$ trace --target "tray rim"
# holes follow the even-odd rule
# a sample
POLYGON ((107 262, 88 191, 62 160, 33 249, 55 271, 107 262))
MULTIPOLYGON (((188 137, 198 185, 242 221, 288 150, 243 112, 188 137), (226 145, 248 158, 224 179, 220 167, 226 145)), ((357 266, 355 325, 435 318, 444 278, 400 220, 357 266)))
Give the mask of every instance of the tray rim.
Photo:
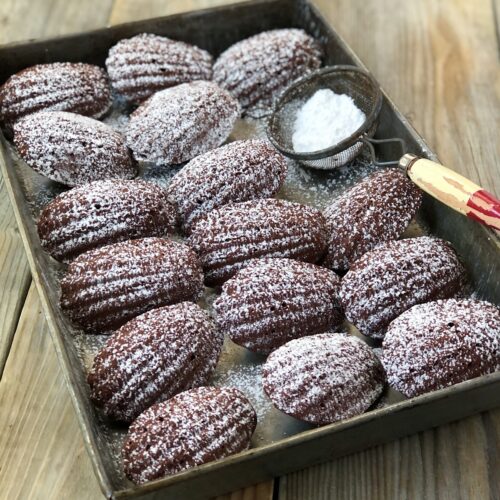
MULTIPOLYGON (((462 392, 489 385, 500 385, 500 372, 494 373, 463 382, 446 388, 403 401, 353 417, 349 419, 306 431, 260 447, 251 449, 220 460, 195 467, 174 475, 139 485, 132 485, 124 489, 117 489, 112 486, 100 455, 95 437, 91 431, 91 425, 89 415, 81 403, 76 388, 75 374, 71 368, 69 357, 65 350, 64 342, 56 323, 53 307, 41 278, 42 273, 34 256, 27 227, 21 211, 22 203, 18 203, 22 192, 19 181, 7 166, 7 162, 4 156, 7 149, 5 139, 0 132, 0 166, 32 274, 32 278, 37 288, 55 349, 78 420, 86 448, 102 491, 107 498, 119 498, 151 493, 175 484, 186 482, 192 477, 205 474, 225 467, 226 465, 245 462, 251 457, 268 455, 277 450, 291 448, 304 442, 346 429, 358 427, 376 419, 415 407, 425 405, 462 392)), ((185 18, 192 14, 200 15, 264 4, 285 3, 295 6, 305 4, 324 24, 330 33, 359 67, 371 73, 362 61, 338 33, 317 7, 309 0, 247 0, 241 2, 183 12, 176 14, 151 18, 65 35, 14 42, 0 46, 1 50, 59 41, 63 42, 75 37, 90 36, 128 27, 134 27, 151 22, 171 21, 177 18, 185 18)), ((399 110, 376 79, 386 103, 417 142, 428 159, 438 161, 437 157, 409 121, 399 110)), ((484 226, 480 226, 486 237, 491 240, 500 252, 500 234, 484 226)))

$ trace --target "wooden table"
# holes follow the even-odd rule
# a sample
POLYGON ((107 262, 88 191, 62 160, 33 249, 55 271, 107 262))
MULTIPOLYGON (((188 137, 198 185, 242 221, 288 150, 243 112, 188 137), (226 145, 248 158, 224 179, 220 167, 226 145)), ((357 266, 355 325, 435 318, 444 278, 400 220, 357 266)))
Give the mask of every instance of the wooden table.
MULTIPOLYGON (((493 192, 500 194, 499 97, 500 91, 498 5, 488 0, 406 0, 317 0, 319 7, 372 71, 400 108, 415 125, 445 164, 463 173, 493 192)), ((0 178, 0 499, 99 499, 101 495, 85 450, 75 416, 50 339, 36 290, 31 283, 30 273, 4 186, 0 178)), ((281 500, 362 499, 500 499, 500 409, 485 413, 280 478, 274 486, 274 497, 281 500)), ((91 29, 106 25, 221 4, 225 0, 1 0, 0 5, 0 43, 91 29)), ((273 483, 269 482, 229 495, 232 500, 273 499, 273 483)))

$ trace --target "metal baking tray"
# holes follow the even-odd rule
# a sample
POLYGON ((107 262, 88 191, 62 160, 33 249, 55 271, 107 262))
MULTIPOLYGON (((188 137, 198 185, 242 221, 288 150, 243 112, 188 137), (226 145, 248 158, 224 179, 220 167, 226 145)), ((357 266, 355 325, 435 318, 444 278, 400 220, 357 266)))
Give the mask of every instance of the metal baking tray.
MULTIPOLYGON (((61 191, 62 187, 35 174, 19 159, 11 146, 2 136, 0 140, 0 163, 32 271, 43 305, 52 336, 82 430, 83 437, 103 492, 109 498, 148 496, 148 498, 207 498, 323 461, 343 455, 500 405, 500 373, 492 374, 409 400, 389 390, 371 411, 357 417, 319 428, 300 423, 272 408, 260 389, 259 374, 263 358, 248 352, 227 341, 213 383, 238 386, 247 393, 257 409, 259 424, 249 451, 140 486, 135 486, 126 479, 121 468, 119 448, 125 429, 111 424, 91 405, 86 379, 86 372, 93 355, 105 339, 101 336, 86 335, 74 328, 62 314, 58 305, 59 281, 63 268, 42 251, 36 231, 36 220, 41 207, 61 191)), ((322 42, 326 54, 325 65, 350 64, 365 67, 313 6, 303 0, 255 1, 122 25, 74 35, 0 47, 0 83, 12 74, 32 64, 59 61, 81 61, 103 65, 109 48, 119 40, 143 32, 152 32, 199 45, 216 56, 234 42, 264 30, 285 27, 301 27, 322 42)), ((465 261, 474 295, 498 304, 500 300, 500 240, 495 233, 461 216, 426 196, 417 221, 407 234, 432 234, 450 240, 465 261)), ((315 172, 291 163, 286 183, 279 196, 321 207, 341 191, 374 168, 362 156, 349 165, 332 172, 315 172)), ((410 152, 432 160, 437 158, 385 94, 376 138, 401 137, 406 141, 410 152)), ((242 119, 237 125, 230 139, 263 135, 263 122, 242 119)), ((143 165, 141 175, 155 182, 167 183, 173 171, 143 165)), ((117 101, 111 114, 104 120, 118 128, 124 124, 123 105, 117 101)), ((379 153, 382 160, 398 158, 398 151, 387 148, 379 153)), ((214 294, 208 288, 204 298, 205 306, 209 308, 214 294)))

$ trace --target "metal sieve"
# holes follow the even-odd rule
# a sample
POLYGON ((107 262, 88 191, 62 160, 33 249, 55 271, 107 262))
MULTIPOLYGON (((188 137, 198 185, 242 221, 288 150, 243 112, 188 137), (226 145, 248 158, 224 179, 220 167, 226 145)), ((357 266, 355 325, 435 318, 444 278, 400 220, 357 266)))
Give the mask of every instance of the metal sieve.
POLYGON ((298 80, 285 90, 276 103, 268 122, 266 132, 273 145, 286 156, 313 168, 327 170, 346 164, 359 154, 365 145, 369 148, 373 163, 380 166, 397 165, 405 171, 410 179, 423 190, 438 200, 468 217, 500 231, 500 200, 468 179, 438 163, 406 153, 406 144, 401 138, 394 138, 377 140, 373 139, 383 99, 378 83, 366 72, 354 66, 333 66, 318 70, 298 80), (322 150, 306 153, 293 151, 292 138, 296 115, 301 106, 318 90, 328 88, 338 94, 345 94, 351 97, 356 105, 366 116, 365 122, 352 134, 337 144, 322 150), (374 144, 397 142, 401 145, 403 155, 399 160, 381 162, 377 161, 374 144))
POLYGON ((359 154, 364 146, 369 146, 374 165, 397 165, 399 161, 381 162, 377 161, 373 144, 377 144, 389 142, 400 142, 404 154, 406 148, 403 140, 398 138, 393 139, 375 140, 373 136, 376 130, 378 118, 382 105, 382 93, 377 83, 370 74, 354 66, 343 66, 339 65, 320 69, 305 76, 295 82, 285 90, 276 103, 268 122, 266 131, 269 139, 276 148, 286 156, 314 168, 328 170, 346 164, 359 154), (313 152, 297 152, 293 150, 292 140, 295 118, 300 107, 318 90, 328 88, 337 94, 345 94, 351 97, 356 105, 366 116, 365 122, 353 134, 333 146, 313 152))

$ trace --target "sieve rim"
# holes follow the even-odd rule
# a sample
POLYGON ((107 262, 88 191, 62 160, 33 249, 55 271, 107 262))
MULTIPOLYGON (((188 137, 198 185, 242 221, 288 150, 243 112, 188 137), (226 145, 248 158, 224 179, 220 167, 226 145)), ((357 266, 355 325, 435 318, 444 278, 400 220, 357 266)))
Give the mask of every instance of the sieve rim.
POLYGON ((380 87, 372 75, 368 72, 355 66, 349 65, 335 65, 325 67, 307 74, 294 82, 283 92, 275 103, 271 114, 266 124, 266 133, 268 138, 275 148, 288 157, 298 161, 317 160, 326 158, 337 154, 349 148, 358 142, 372 127, 376 121, 382 108, 383 98, 380 87), (319 76, 342 73, 347 71, 361 74, 367 78, 373 90, 374 94, 375 105, 361 126, 347 138, 333 146, 324 149, 311 152, 299 152, 287 148, 281 145, 274 135, 272 129, 276 124, 278 110, 282 107, 290 93, 291 93, 309 81, 319 76))

